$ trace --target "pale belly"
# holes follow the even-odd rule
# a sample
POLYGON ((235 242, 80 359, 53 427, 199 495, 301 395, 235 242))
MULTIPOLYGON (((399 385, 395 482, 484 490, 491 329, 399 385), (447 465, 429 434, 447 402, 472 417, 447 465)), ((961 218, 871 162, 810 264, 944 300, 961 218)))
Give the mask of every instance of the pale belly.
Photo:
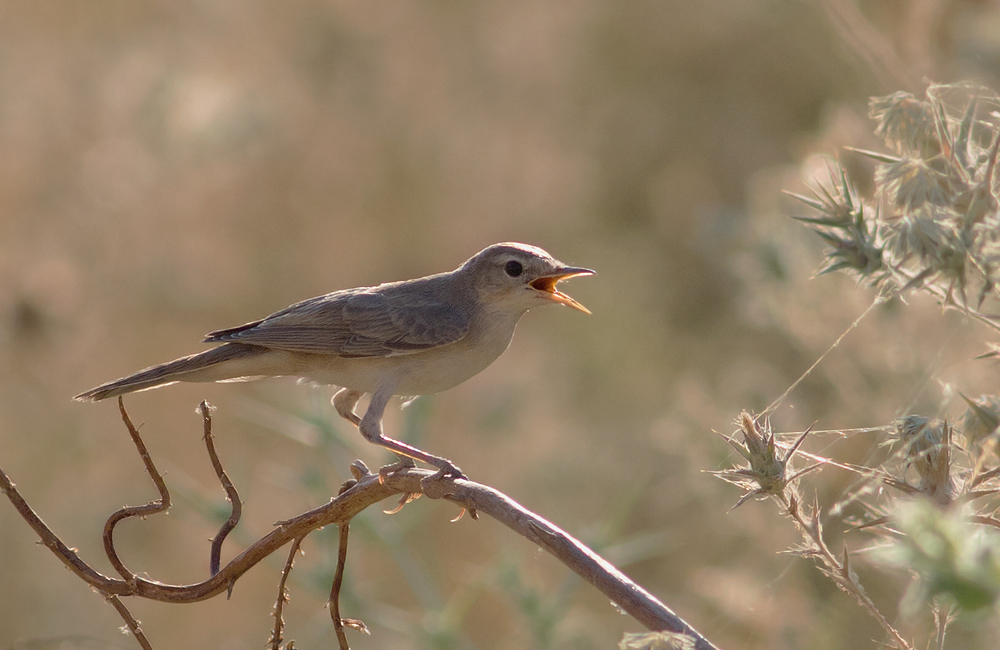
POLYGON ((493 337, 487 342, 460 341, 446 346, 412 354, 373 358, 345 358, 326 355, 296 355, 299 366, 297 374, 319 383, 330 384, 370 394, 389 381, 394 384, 393 395, 425 395, 447 390, 465 381, 483 370, 499 357, 508 346, 513 332, 512 328, 505 336, 493 337))

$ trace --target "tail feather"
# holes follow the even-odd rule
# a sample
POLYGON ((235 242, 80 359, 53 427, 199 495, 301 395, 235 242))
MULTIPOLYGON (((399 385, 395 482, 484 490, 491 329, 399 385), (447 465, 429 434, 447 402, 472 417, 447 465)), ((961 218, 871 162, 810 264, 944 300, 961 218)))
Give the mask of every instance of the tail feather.
POLYGON ((75 396, 73 400, 94 402, 128 393, 145 390, 182 381, 215 381, 235 378, 231 377, 198 376, 193 374, 225 362, 255 356, 266 352, 267 348, 237 343, 229 343, 209 350, 150 367, 133 374, 99 386, 75 396))

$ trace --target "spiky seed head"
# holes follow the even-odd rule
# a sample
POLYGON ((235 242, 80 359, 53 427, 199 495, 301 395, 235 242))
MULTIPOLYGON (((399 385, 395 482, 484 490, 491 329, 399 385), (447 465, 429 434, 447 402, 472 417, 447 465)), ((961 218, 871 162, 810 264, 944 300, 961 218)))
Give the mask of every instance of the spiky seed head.
POLYGON ((1000 428, 1000 395, 982 395, 978 398, 973 400, 962 395, 968 406, 963 416, 961 430, 970 445, 979 444, 988 437, 998 432, 1000 428))
POLYGON ((928 158, 938 154, 941 149, 936 134, 934 113, 933 108, 929 102, 917 99, 913 94, 906 92, 898 92, 888 96, 874 98, 869 102, 870 117, 877 122, 876 133, 890 148, 901 154, 910 154, 928 158))

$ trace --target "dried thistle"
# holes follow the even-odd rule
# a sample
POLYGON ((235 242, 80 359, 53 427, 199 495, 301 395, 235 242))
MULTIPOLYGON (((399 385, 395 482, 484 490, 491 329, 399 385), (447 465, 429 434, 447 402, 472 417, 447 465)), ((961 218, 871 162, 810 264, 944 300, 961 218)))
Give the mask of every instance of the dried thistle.
POLYGON ((889 96, 872 98, 869 105, 870 110, 869 115, 877 124, 875 132, 886 144, 900 154, 911 154, 923 157, 932 157, 940 152, 940 145, 936 137, 934 107, 928 102, 920 100, 908 92, 897 92, 889 96))
POLYGON ((932 420, 916 414, 897 419, 895 426, 895 436, 903 445, 902 452, 905 459, 905 468, 914 470, 918 478, 917 486, 911 486, 903 477, 896 481, 887 481, 890 485, 915 494, 923 494, 939 505, 946 506, 954 502, 958 494, 958 486, 952 475, 952 447, 953 429, 946 421, 932 420), (912 491, 905 488, 912 487, 912 491))
POLYGON ((905 157, 879 165, 875 175, 876 185, 893 208, 906 211, 921 207, 927 204, 942 206, 948 205, 951 188, 948 176, 924 159, 909 157, 905 157))
POLYGON ((742 411, 737 421, 743 436, 742 444, 728 437, 722 436, 749 464, 750 466, 711 472, 726 481, 748 490, 733 507, 734 509, 754 497, 772 496, 786 502, 785 489, 790 483, 804 474, 818 467, 818 463, 788 475, 788 463, 810 431, 804 431, 782 455, 782 449, 775 443, 775 435, 767 418, 762 424, 747 411, 742 411))
POLYGON ((793 217, 808 224, 830 247, 820 272, 847 270, 867 283, 896 292, 924 289, 948 307, 956 307, 999 330, 997 319, 977 311, 988 297, 1000 301, 997 285, 1000 280, 1000 197, 995 179, 1000 140, 997 111, 978 119, 983 106, 1000 106, 1000 97, 984 89, 961 83, 957 85, 930 85, 923 100, 905 92, 871 100, 871 116, 876 122, 875 132, 896 155, 854 149, 876 161, 873 198, 861 197, 838 162, 833 165, 828 183, 813 186, 813 197, 792 195, 819 213, 819 217, 793 217), (970 288, 974 291, 973 307, 965 294, 970 288))
POLYGON ((1000 428, 1000 395, 982 395, 978 398, 973 400, 964 395, 959 394, 968 406, 962 420, 962 432, 967 442, 971 445, 976 445, 981 443, 998 432, 1000 428))
POLYGON ((820 271, 820 275, 840 270, 851 272, 876 285, 884 279, 883 245, 879 233, 879 219, 871 215, 875 210, 862 201, 856 188, 847 178, 846 173, 840 165, 830 168, 829 186, 820 184, 812 188, 812 197, 792 193, 788 194, 820 213, 820 217, 793 216, 793 218, 809 225, 831 248, 820 271))
POLYGON ((915 210, 903 213, 890 224, 888 240, 889 247, 897 264, 905 264, 915 255, 923 266, 942 270, 952 265, 956 257, 960 260, 965 256, 957 251, 962 248, 959 235, 954 226, 955 217, 947 208, 921 207, 915 210))

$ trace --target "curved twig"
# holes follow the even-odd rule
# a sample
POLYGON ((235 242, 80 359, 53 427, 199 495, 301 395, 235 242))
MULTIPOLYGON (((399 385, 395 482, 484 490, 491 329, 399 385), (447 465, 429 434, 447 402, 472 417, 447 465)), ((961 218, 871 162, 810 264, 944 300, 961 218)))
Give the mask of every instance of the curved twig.
POLYGON ((120 414, 133 442, 137 449, 145 467, 147 473, 159 492, 160 499, 152 501, 143 506, 125 506, 111 515, 106 522, 103 531, 103 542, 106 555, 117 572, 128 582, 134 579, 134 574, 125 567, 114 546, 113 537, 115 526, 121 521, 128 518, 141 517, 166 511, 170 505, 170 499, 169 492, 161 474, 157 470, 136 428, 133 424, 124 407, 123 400, 119 397, 118 402, 120 414))
POLYGON ((125 518, 164 510, 169 504, 169 495, 135 428, 120 404, 123 418, 150 476, 160 492, 161 499, 142 507, 125 508, 112 515, 105 529, 105 550, 123 579, 110 578, 96 571, 55 535, 30 507, 4 472, 0 468, 0 488, 49 549, 75 574, 109 598, 113 596, 133 596, 170 603, 193 603, 213 597, 227 590, 241 576, 266 557, 294 540, 300 540, 313 531, 332 524, 344 526, 361 511, 392 496, 406 494, 425 494, 431 498, 444 498, 467 509, 485 513, 547 551, 601 591, 620 609, 651 630, 679 633, 691 637, 695 650, 712 650, 716 647, 662 603, 572 536, 493 488, 466 480, 436 479, 433 471, 408 468, 383 476, 360 470, 358 465, 353 466, 356 482, 328 503, 277 524, 275 528, 236 556, 211 577, 201 582, 185 585, 166 584, 135 575, 118 559, 112 540, 113 525, 125 518))
POLYGON ((231 505, 231 515, 223 524, 212 541, 210 555, 210 576, 218 573, 221 562, 221 551, 224 540, 239 522, 242 512, 242 502, 236 487, 226 473, 215 449, 211 413, 214 408, 208 402, 203 400, 199 405, 198 409, 203 419, 203 438, 214 470, 227 495, 227 499, 231 505))
MULTIPOLYGON (((185 585, 165 584, 134 576, 128 581, 109 578, 95 571, 59 540, 27 506, 5 474, 0 470, 0 486, 50 549, 75 573, 89 584, 109 594, 132 595, 163 602, 188 603, 208 599, 226 590, 228 585, 276 550, 309 531, 348 520, 366 508, 394 495, 423 491, 422 480, 435 474, 430 470, 408 469, 390 476, 382 483, 375 474, 368 476, 342 495, 326 504, 284 522, 234 558, 214 576, 200 583, 185 585)), ((460 505, 486 513, 546 550, 604 593, 620 608, 651 630, 666 630, 683 633, 693 637, 699 650, 707 650, 716 647, 658 600, 576 539, 493 488, 464 480, 441 482, 448 493, 440 495, 460 505)))

